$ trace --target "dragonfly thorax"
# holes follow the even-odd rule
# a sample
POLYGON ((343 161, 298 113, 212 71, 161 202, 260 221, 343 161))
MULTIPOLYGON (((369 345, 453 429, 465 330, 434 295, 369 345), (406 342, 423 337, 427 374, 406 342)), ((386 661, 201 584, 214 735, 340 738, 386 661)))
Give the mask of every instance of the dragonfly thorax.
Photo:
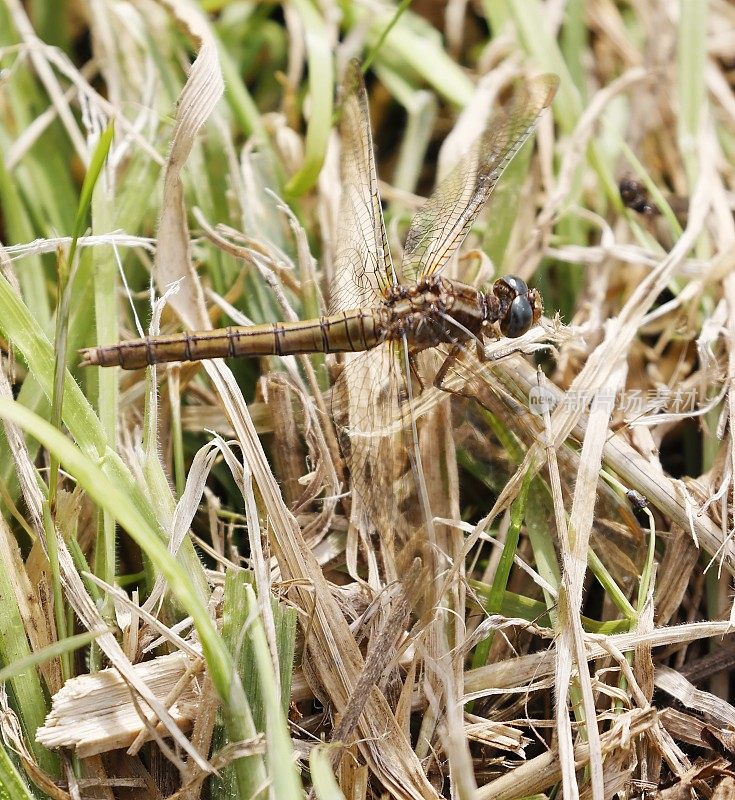
POLYGON ((387 299, 388 315, 386 338, 393 339, 407 337, 415 348, 432 347, 440 343, 459 343, 489 335, 496 337, 502 335, 514 338, 523 334, 540 319, 542 307, 538 292, 528 288, 524 281, 514 276, 506 276, 496 281, 490 291, 485 293, 474 287, 442 277, 433 276, 422 279, 412 286, 398 285, 392 288, 387 299))
POLYGON ((480 335, 485 315, 485 295, 475 288, 446 278, 431 276, 420 280, 412 286, 398 285, 392 288, 387 300, 389 315, 387 338, 392 339, 407 337, 414 348, 421 349, 443 343, 464 341, 480 335))

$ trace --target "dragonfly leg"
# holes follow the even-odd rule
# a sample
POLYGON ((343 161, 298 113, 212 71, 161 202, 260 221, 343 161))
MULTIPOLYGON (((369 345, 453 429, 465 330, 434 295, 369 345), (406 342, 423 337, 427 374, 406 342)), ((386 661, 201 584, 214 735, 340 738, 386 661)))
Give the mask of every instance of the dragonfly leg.
POLYGON ((437 388, 444 391, 451 391, 441 386, 451 365, 457 358, 464 347, 460 344, 455 344, 450 350, 440 368, 434 378, 433 385, 437 388))
POLYGON ((424 382, 421 376, 415 356, 410 355, 408 359, 412 376, 414 377, 418 384, 421 393, 423 392, 425 387, 424 382))

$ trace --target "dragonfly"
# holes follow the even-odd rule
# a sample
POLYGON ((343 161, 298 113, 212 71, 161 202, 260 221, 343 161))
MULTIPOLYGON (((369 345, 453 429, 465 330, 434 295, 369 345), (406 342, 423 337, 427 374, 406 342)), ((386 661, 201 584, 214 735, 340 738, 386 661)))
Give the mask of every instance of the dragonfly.
POLYGON ((541 320, 541 295, 516 276, 508 275, 496 280, 486 292, 441 274, 465 239, 506 167, 535 129, 539 115, 551 104, 559 82, 556 76, 547 73, 514 85, 510 101, 492 114, 479 138, 411 219, 400 265, 391 258, 378 188, 366 90, 359 62, 350 62, 342 84, 340 120, 342 191, 329 313, 318 318, 141 338, 82 350, 82 365, 136 369, 155 364, 225 357, 281 356, 316 353, 345 353, 345 365, 332 390, 332 411, 339 430, 352 480, 354 515, 356 505, 378 530, 397 529, 396 518, 407 513, 398 488, 416 471, 417 455, 407 440, 417 440, 411 409, 414 388, 421 390, 420 356, 436 352, 439 366, 434 375, 437 387, 458 354, 472 348, 481 353, 484 339, 518 338, 541 320))

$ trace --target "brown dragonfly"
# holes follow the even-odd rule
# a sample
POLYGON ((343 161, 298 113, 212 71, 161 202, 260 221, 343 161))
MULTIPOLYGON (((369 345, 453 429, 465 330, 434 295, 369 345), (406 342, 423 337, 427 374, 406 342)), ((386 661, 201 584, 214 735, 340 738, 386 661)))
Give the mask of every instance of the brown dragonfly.
POLYGON ((410 223, 400 267, 391 259, 377 184, 366 92, 359 65, 355 61, 348 67, 342 88, 341 142, 342 196, 330 313, 316 319, 150 337, 82 350, 82 364, 135 369, 162 362, 187 361, 222 357, 367 352, 347 358, 345 367, 332 390, 332 406, 346 449, 353 482, 353 506, 361 503, 377 528, 396 525, 384 494, 394 492, 398 477, 416 471, 415 458, 405 444, 407 430, 416 435, 410 404, 420 371, 419 358, 435 350, 440 366, 435 375, 444 376, 452 360, 469 346, 481 353, 484 337, 518 337, 539 321, 542 309, 540 294, 516 276, 501 277, 487 292, 442 276, 442 272, 463 241, 495 187, 502 172, 533 131, 539 114, 551 104, 559 81, 555 75, 543 75, 516 85, 508 105, 496 111, 468 153, 439 185, 410 223))
POLYGON ((133 370, 157 363, 187 361, 225 357, 366 351, 387 342, 407 340, 412 350, 478 339, 497 323, 503 336, 519 337, 539 320, 542 307, 539 294, 515 276, 502 277, 487 293, 440 275, 469 231, 477 215, 493 191, 502 172, 532 132, 538 115, 553 99, 559 79, 545 74, 517 87, 508 110, 497 112, 470 152, 440 185, 413 219, 408 232, 400 271, 396 268, 389 253, 377 185, 365 89, 358 65, 350 64, 343 88, 342 119, 342 174, 345 182, 335 283, 331 313, 313 320, 271 323, 134 339, 114 345, 82 349, 82 365, 115 366, 133 370))

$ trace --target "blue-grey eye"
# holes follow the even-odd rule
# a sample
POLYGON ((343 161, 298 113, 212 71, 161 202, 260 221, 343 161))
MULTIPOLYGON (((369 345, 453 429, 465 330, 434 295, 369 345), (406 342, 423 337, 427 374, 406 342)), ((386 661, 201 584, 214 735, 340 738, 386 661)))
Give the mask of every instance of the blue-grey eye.
POLYGON ((515 297, 512 302, 509 310, 501 325, 501 330, 504 335, 510 338, 516 338, 528 331, 532 324, 533 320, 533 308, 526 294, 515 297))
POLYGON ((501 333, 510 338, 516 338, 525 333, 533 325, 534 308, 529 296, 529 290, 527 284, 519 277, 512 275, 505 275, 497 281, 495 285, 501 284, 514 295, 506 312, 500 322, 501 333))

